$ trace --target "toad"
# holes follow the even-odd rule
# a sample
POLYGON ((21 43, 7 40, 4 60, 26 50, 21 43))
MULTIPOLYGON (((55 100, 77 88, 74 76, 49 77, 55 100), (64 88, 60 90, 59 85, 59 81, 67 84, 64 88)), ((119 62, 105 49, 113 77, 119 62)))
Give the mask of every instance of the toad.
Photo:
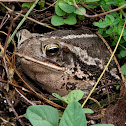
MULTIPOLYGON (((54 93, 54 92, 59 94, 62 96, 66 95, 72 90, 78 89, 82 90, 86 93, 84 94, 89 94, 90 91, 96 82, 102 71, 108 61, 110 57, 110 54, 108 50, 104 44, 97 35, 93 33, 89 30, 58 30, 43 34, 31 33, 28 30, 24 29, 19 32, 20 38, 18 44, 17 50, 20 55, 18 58, 20 62, 23 73, 33 80, 34 84, 49 92, 50 93, 54 93)), ((105 79, 104 76, 99 84, 99 85, 103 85, 106 78, 108 84, 109 83, 115 82, 119 80, 119 78, 116 66, 114 61, 113 59, 107 70, 105 73, 105 79)))

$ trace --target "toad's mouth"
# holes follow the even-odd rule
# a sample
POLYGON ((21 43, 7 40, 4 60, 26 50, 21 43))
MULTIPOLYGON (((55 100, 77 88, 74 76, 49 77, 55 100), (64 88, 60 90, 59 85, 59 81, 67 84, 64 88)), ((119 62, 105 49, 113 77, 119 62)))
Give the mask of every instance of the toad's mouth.
POLYGON ((28 61, 29 61, 42 65, 43 67, 57 71, 65 71, 65 67, 63 67, 56 63, 51 63, 53 62, 39 60, 25 55, 18 53, 14 53, 21 58, 23 58, 28 61))

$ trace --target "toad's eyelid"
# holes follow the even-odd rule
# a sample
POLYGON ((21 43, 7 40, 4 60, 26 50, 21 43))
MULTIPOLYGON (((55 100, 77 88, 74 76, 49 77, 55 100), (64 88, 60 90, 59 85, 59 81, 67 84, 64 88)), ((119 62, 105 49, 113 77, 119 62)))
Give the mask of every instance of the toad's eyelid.
POLYGON ((50 45, 46 45, 46 47, 50 48, 54 48, 52 47, 56 48, 57 47, 58 49, 59 45, 53 44, 48 44, 50 45))
POLYGON ((47 45, 52 46, 59 46, 59 44, 57 43, 47 43, 49 44, 45 44, 44 46, 49 46, 47 45))

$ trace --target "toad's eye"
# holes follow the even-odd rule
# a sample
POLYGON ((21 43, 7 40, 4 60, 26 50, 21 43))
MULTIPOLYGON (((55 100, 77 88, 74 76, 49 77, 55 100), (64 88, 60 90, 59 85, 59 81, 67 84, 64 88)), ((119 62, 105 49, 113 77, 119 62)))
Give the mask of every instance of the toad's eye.
POLYGON ((48 44, 44 46, 46 53, 47 56, 54 56, 59 52, 60 48, 58 44, 52 43, 50 44, 48 44))

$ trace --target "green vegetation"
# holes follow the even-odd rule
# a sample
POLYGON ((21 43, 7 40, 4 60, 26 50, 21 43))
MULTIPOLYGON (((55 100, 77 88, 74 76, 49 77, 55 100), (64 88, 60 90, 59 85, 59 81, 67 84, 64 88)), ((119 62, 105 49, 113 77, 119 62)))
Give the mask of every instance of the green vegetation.
MULTIPOLYGON (((124 24, 126 18, 126 16, 124 20, 122 17, 122 13, 113 12, 113 13, 106 15, 104 20, 101 20, 100 18, 99 22, 94 22, 93 24, 99 28, 98 31, 103 37, 109 37, 111 38, 110 41, 113 47, 114 46, 115 46, 118 40, 124 24)), ((126 29, 125 27, 122 38, 121 39, 120 44, 118 50, 119 48, 119 52, 117 56, 119 59, 126 58, 126 29)), ((125 74, 126 65, 124 64, 121 68, 122 71, 126 79, 126 72, 125 74)))
MULTIPOLYGON (((76 15, 80 16, 79 17, 79 18, 84 17, 82 13, 77 9, 74 7, 72 0, 58 0, 55 5, 55 11, 56 15, 53 16, 51 20, 51 22, 54 26, 58 26, 66 24, 71 25, 73 25, 77 23, 76 15)), ((81 10, 85 13, 86 13, 86 9, 82 7, 80 7, 81 10)), ((81 0, 76 0, 77 3, 81 2, 79 1, 81 0)))
MULTIPOLYGON (((60 120, 59 119, 59 115, 58 110, 50 106, 46 105, 40 105, 30 106, 27 110, 25 115, 24 116, 30 121, 33 126, 87 126, 86 115, 86 114, 93 113, 94 113, 93 110, 92 110, 88 108, 82 108, 80 103, 77 101, 81 100, 84 94, 81 90, 74 90, 68 95, 67 99, 66 97, 62 97, 57 94, 52 94, 61 100, 66 103, 68 103, 68 105, 63 114, 60 120)), ((111 124, 97 124, 95 125, 91 125, 94 126, 115 126, 111 124)))
MULTIPOLYGON (((119 12, 113 12, 109 14, 105 15, 105 17, 104 19, 100 19, 98 22, 94 22, 93 25, 98 27, 98 32, 104 37, 110 37, 111 45, 114 46, 115 46, 118 40, 123 27, 124 23, 126 19, 126 14, 123 9, 120 9, 119 12)), ((54 26, 58 26, 66 24, 73 25, 77 23, 77 15, 79 20, 80 19, 84 20, 84 16, 79 10, 74 7, 73 0, 58 0, 55 5, 55 11, 56 15, 53 16, 51 20, 51 22, 54 26)), ((85 0, 85 4, 83 0, 75 0, 76 2, 76 4, 80 4, 86 6, 84 7, 92 8, 92 9, 95 8, 100 7, 103 12, 110 11, 112 7, 118 8, 119 7, 126 4, 126 1, 124 0, 115 0, 111 1, 107 0, 85 0)), ((118 50, 119 48, 118 58, 121 59, 126 59, 126 29, 125 27, 120 43, 118 50)), ((126 79, 126 75, 125 68, 126 70, 126 65, 124 64, 121 68, 122 71, 126 79)), ((81 6, 79 6, 80 9, 85 13, 86 13, 86 9, 85 8, 81 6)))
MULTIPOLYGON (((93 24, 98 27, 98 32, 104 37, 109 37, 111 38, 110 41, 112 44, 112 46, 115 46, 118 40, 123 27, 124 23, 126 19, 126 15, 123 9, 122 9, 118 12, 114 12, 106 15, 104 20, 100 19, 99 22, 94 22, 93 24)), ((105 0, 106 1, 100 0, 98 3, 104 11, 109 11, 113 5, 114 6, 119 7, 125 4, 126 4, 126 1, 124 0, 115 0, 111 1, 105 0)), ((121 59, 123 58, 125 61, 126 57, 126 28, 125 28, 121 39, 120 44, 118 48, 119 49, 118 58, 121 59)), ((124 64, 121 68, 122 71, 125 77, 126 80, 126 65, 124 64)))

